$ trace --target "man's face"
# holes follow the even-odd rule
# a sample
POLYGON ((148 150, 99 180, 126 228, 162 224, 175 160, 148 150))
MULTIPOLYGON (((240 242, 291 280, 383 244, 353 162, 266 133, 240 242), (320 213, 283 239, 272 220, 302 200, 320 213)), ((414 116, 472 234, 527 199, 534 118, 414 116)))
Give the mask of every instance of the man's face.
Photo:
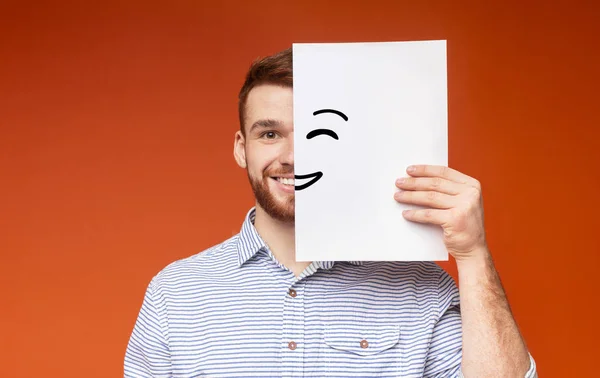
POLYGON ((247 97, 245 120, 245 135, 238 131, 236 135, 234 150, 234 155, 239 165, 246 169, 258 205, 273 218, 283 222, 293 222, 295 205, 294 196, 293 105, 292 89, 274 85, 261 85, 252 89, 247 97))

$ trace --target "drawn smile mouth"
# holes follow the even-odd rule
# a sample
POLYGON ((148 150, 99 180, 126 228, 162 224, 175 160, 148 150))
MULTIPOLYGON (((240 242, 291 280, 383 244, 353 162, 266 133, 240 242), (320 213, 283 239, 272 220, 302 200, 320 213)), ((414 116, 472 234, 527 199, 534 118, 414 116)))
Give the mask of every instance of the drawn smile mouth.
POLYGON ((318 171, 313 173, 302 175, 296 175, 294 176, 295 182, 297 184, 299 179, 300 180, 302 181, 308 179, 308 181, 303 183, 304 184, 299 185, 295 185, 295 189, 296 191, 305 189, 309 187, 315 183, 323 176, 322 172, 318 171))

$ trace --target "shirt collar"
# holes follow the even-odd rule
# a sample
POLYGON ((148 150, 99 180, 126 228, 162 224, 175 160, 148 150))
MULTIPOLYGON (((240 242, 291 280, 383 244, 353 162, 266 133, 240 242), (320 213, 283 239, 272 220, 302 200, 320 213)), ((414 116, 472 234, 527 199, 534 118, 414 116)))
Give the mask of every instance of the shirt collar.
POLYGON ((240 267, 262 249, 266 249, 266 244, 260 236, 254 226, 255 214, 255 207, 252 207, 248 212, 243 223, 238 241, 238 266, 240 267))
MULTIPOLYGON (((249 260, 260 251, 268 249, 265 243, 254 226, 255 214, 255 207, 252 207, 247 213, 241 229, 238 241, 238 267, 241 267, 245 262, 249 260)), ((315 261, 316 265, 321 268, 327 270, 331 269, 334 265, 336 261, 315 261)), ((363 266, 363 261, 346 261, 352 265, 363 266)))

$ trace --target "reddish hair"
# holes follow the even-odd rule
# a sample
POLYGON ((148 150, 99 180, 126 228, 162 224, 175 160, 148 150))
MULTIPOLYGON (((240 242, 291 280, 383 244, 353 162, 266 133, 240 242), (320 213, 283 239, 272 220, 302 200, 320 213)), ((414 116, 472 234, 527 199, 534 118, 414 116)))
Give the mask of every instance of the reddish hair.
POLYGON ((239 93, 238 111, 239 115, 240 129, 244 134, 244 123, 247 98, 251 90, 255 87, 262 84, 271 84, 280 85, 286 87, 293 87, 292 47, 272 55, 255 60, 251 65, 249 70, 246 75, 245 81, 239 93))

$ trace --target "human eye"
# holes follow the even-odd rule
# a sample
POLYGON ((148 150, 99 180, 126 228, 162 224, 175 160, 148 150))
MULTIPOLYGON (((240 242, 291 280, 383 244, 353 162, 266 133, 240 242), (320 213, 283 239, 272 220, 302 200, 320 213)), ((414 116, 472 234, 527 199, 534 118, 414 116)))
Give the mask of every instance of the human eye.
POLYGON ((260 134, 260 136, 261 139, 271 139, 271 140, 276 138, 277 137, 277 133, 273 131, 266 131, 260 134))

